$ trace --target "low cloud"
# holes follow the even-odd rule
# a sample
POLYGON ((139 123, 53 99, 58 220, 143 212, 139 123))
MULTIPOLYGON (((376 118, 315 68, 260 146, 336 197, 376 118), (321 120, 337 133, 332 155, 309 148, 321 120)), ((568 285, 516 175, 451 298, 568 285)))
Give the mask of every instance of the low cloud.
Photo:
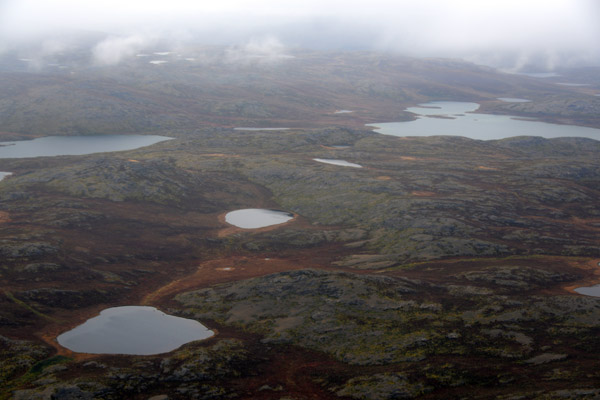
POLYGON ((93 48, 93 57, 97 64, 113 65, 126 59, 145 47, 145 37, 152 37, 161 42, 229 46, 225 56, 229 62, 264 64, 279 62, 289 56, 281 43, 296 48, 343 50, 380 50, 411 56, 460 58, 504 69, 551 68, 579 65, 600 64, 600 48, 597 44, 600 33, 600 0, 488 0, 476 3, 471 0, 327 0, 292 0, 283 2, 274 0, 204 2, 145 0, 86 0, 0 0, 0 47, 20 47, 32 41, 51 37, 56 31, 75 32, 94 32, 113 36, 93 48))
POLYGON ((252 39, 242 46, 234 46, 227 49, 225 56, 225 61, 231 63, 254 64, 271 64, 278 63, 287 59, 293 58, 293 56, 287 54, 285 46, 274 36, 269 36, 265 37, 252 39))
POLYGON ((133 57, 151 42, 146 38, 140 35, 132 35, 134 36, 122 37, 110 37, 97 44, 93 49, 92 53, 94 62, 99 65, 116 65, 125 59, 133 57))
POLYGON ((61 58, 71 52, 77 47, 74 42, 63 38, 56 37, 54 38, 48 38, 32 43, 28 43, 21 46, 4 47, 4 51, 16 51, 17 58, 27 62, 28 68, 33 71, 38 71, 42 69, 47 65, 56 65, 60 64, 61 58))

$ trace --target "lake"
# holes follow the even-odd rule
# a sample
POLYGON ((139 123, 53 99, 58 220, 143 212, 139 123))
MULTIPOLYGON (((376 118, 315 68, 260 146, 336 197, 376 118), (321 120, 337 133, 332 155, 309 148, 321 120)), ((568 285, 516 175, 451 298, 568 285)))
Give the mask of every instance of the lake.
POLYGON ((344 160, 330 159, 326 159, 314 158, 313 160, 318 162, 323 163, 340 166, 351 167, 358 168, 362 168, 362 166, 358 164, 352 163, 349 162, 344 160))
POLYGON ((126 306, 105 309, 97 316, 88 320, 81 325, 57 337, 58 344, 76 352, 98 354, 119 354, 148 355, 164 353, 174 350, 186 343, 211 337, 215 334, 197 321, 168 315, 153 307, 133 306, 126 306))
POLYGON ((131 150, 172 139, 168 137, 155 135, 91 135, 89 136, 49 136, 30 140, 6 142, 0 142, 0 158, 21 158, 45 156, 76 155, 82 155, 96 153, 131 150))
POLYGON ((226 222, 237 227, 247 229, 255 229, 284 223, 294 218, 293 214, 288 212, 276 210, 260 209, 250 208, 252 209, 243 209, 230 212, 226 214, 225 219, 226 222))
POLYGON ((1 181, 7 176, 11 175, 13 173, 9 172, 0 172, 0 181, 1 181))
POLYGON ((417 107, 411 107, 404 110, 417 115, 417 119, 413 121, 378 123, 366 125, 374 128, 375 132, 383 134, 403 137, 410 136, 434 136, 438 135, 461 136, 481 140, 495 140, 518 136, 537 136, 546 138, 569 137, 582 137, 600 140, 600 129, 570 125, 562 125, 547 123, 531 119, 524 119, 512 116, 472 113, 480 107, 478 103, 441 101, 422 104, 417 107))
POLYGON ((580 294, 589 296, 600 297, 600 284, 595 286, 587 287, 581 287, 574 289, 574 291, 580 294))

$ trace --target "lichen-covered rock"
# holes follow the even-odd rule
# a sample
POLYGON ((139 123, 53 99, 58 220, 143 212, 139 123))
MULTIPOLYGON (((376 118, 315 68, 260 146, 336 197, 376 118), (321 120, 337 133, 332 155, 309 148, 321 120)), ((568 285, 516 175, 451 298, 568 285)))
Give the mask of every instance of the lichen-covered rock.
POLYGON ((363 376, 351 379, 344 384, 342 388, 336 390, 336 395, 350 397, 355 399, 370 400, 414 399, 432 390, 432 388, 426 386, 420 382, 410 382, 408 378, 402 374, 396 373, 385 373, 383 374, 377 374, 369 376, 363 376))
POLYGON ((37 343, 21 340, 14 340, 0 335, 0 393, 5 390, 4 385, 8 384, 11 379, 15 378, 18 373, 22 374, 33 366, 38 362, 48 356, 50 350, 46 347, 42 346, 37 343))
POLYGON ((47 307, 56 307, 69 309, 86 307, 91 305, 105 302, 114 296, 119 289, 102 290, 100 289, 76 291, 78 290, 63 290, 51 288, 41 288, 15 293, 16 297, 27 302, 34 302, 47 307))
POLYGON ((511 266, 502 266, 500 267, 490 267, 483 271, 471 271, 457 276, 472 282, 477 282, 492 285, 496 288, 501 287, 505 287, 511 289, 529 289, 546 286, 550 284, 577 280, 578 276, 572 274, 553 272, 538 268, 511 266))
POLYGON ((54 254, 58 252, 58 248, 46 242, 25 241, 15 242, 17 241, 2 240, 0 243, 0 256, 7 258, 18 258, 33 259, 54 254))

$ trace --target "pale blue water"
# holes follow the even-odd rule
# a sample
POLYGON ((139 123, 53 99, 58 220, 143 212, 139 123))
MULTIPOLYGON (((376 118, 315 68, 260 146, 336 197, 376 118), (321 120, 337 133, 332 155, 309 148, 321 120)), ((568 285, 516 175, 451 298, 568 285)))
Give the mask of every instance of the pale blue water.
POLYGON ((583 287, 577 288, 576 287, 575 292, 585 295, 589 296, 600 297, 600 285, 594 285, 596 286, 587 287, 583 287))
POLYGON ((284 223, 294 218, 293 214, 283 211, 263 209, 242 209, 227 213, 225 217, 226 222, 237 227, 247 229, 255 229, 284 223))
POLYGON ((314 158, 313 160, 318 162, 323 163, 340 166, 351 167, 358 168, 362 168, 362 166, 358 164, 352 163, 344 160, 332 159, 326 159, 314 158))
POLYGON ((7 176, 11 175, 13 173, 7 172, 0 172, 0 181, 1 181, 7 176))
POLYGON ((165 136, 149 135, 93 135, 91 136, 49 136, 30 140, 7 142, 0 142, 0 158, 20 158, 46 156, 73 155, 80 155, 105 152, 131 150, 150 145, 163 141, 173 139, 165 136))
POLYGON ((518 103, 531 102, 531 100, 519 98, 496 98, 504 102, 514 103, 518 103))
POLYGON ((268 128, 242 127, 237 127, 233 130, 240 131, 283 131, 288 130, 291 128, 281 127, 268 128))
POLYGON ((90 319, 81 325, 57 337, 58 344, 76 352, 98 354, 123 354, 146 355, 165 353, 176 349, 186 343, 211 337, 215 334, 198 322, 193 320, 168 315, 153 307, 133 306, 125 306, 105 309, 96 317, 90 319))
POLYGON ((537 78, 547 78, 556 77, 560 76, 560 74, 552 72, 519 72, 516 74, 523 75, 524 75, 537 78))
POLYGON ((590 86, 590 84, 580 83, 573 83, 563 82, 559 82, 558 85, 568 86, 575 87, 583 87, 590 86))
POLYGON ((374 131, 383 134, 403 137, 410 136, 433 136, 440 135, 461 136, 481 140, 494 140, 517 136, 538 136, 546 138, 569 137, 582 137, 600 140, 600 129, 570 125, 562 125, 547 123, 530 119, 525 120, 512 116, 471 113, 479 108, 478 103, 460 102, 431 102, 415 107, 410 107, 405 110, 418 115, 418 119, 413 121, 378 123, 366 125, 377 128, 374 131))

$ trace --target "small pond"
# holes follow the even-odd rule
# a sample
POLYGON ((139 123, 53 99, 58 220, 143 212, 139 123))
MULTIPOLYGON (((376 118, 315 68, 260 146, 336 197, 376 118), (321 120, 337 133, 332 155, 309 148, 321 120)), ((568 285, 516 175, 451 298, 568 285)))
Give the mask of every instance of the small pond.
POLYGON ((333 113, 336 114, 344 114, 353 113, 353 111, 351 110, 347 110, 343 109, 341 110, 337 110, 333 113))
POLYGON ((467 102, 443 102, 424 103, 416 107, 411 107, 404 110, 417 115, 417 119, 412 121, 380 123, 366 125, 375 128, 375 132, 383 134, 403 137, 410 136, 433 136, 440 135, 461 136, 481 140, 495 140, 518 136, 537 136, 546 138, 569 137, 582 137, 600 140, 600 129, 570 125, 562 125, 547 123, 531 119, 525 119, 512 116, 472 113, 479 108, 479 104, 467 102))
POLYGON ((288 130, 291 128, 283 127, 262 128, 258 127, 237 127, 233 130, 240 131, 283 131, 288 130))
POLYGON ((503 97, 502 98, 498 98, 496 99, 500 100, 504 102, 515 103, 520 103, 531 102, 531 100, 519 98, 507 98, 503 97))
POLYGON ((517 72, 517 74, 521 75, 525 75, 530 77, 539 78, 545 78, 558 77, 561 75, 560 74, 552 72, 517 72))
POLYGON ((600 297, 600 284, 595 286, 587 287, 580 287, 575 289, 574 291, 580 294, 589 296, 600 297))
POLYGON ((105 309, 97 316, 90 319, 81 325, 57 337, 58 344, 75 352, 98 354, 119 354, 148 355, 164 353, 174 350, 186 343, 211 337, 215 334, 197 321, 168 315, 153 307, 133 306, 126 306, 105 309))
POLYGON ((0 172, 0 181, 1 181, 7 176, 11 175, 13 173, 7 172, 0 172))
POLYGON ((575 83, 563 82, 559 82, 556 84, 564 86, 577 87, 585 87, 590 86, 590 84, 582 83, 575 83))
POLYGON ((318 162, 323 163, 340 166, 350 167, 357 168, 362 168, 362 166, 358 164, 352 163, 344 160, 332 159, 326 159, 314 158, 313 160, 318 162))
POLYGON ((251 209, 243 209, 230 212, 226 214, 225 219, 226 222, 237 227, 247 229, 253 229, 265 227, 284 223, 294 218, 294 215, 288 212, 276 210, 260 209, 253 208, 251 209))
POLYGON ((155 135, 91 135, 89 136, 50 136, 29 140, 6 142, 0 142, 0 158, 21 158, 45 156, 76 155, 81 155, 105 152, 131 150, 172 139, 168 137, 155 135))

